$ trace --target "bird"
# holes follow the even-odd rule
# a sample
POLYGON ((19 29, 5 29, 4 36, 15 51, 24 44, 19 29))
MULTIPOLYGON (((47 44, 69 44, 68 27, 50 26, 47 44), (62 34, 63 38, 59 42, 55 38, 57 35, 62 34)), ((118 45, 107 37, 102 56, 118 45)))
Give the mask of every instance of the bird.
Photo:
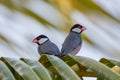
POLYGON ((50 39, 48 37, 42 34, 40 35, 35 38, 34 38, 32 42, 37 44, 38 46, 38 52, 40 55, 47 54, 51 55, 60 56, 60 51, 58 47, 56 46, 57 45, 50 41, 50 39))
POLYGON ((81 33, 87 29, 83 26, 79 24, 74 24, 70 30, 70 32, 64 41, 62 45, 61 52, 61 56, 65 56, 69 54, 74 55, 75 55, 80 51, 82 44, 82 38, 81 33))

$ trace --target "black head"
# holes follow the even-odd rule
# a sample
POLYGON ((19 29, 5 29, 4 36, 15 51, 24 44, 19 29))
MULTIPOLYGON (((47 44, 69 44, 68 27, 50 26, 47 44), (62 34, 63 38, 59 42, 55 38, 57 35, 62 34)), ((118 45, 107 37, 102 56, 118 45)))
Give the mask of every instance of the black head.
POLYGON ((83 31, 87 29, 83 26, 79 24, 75 24, 75 26, 74 24, 70 31, 71 32, 81 33, 83 31))
POLYGON ((42 38, 48 38, 48 37, 44 35, 40 35, 37 37, 35 38, 38 39, 38 40, 42 38))
POLYGON ((44 35, 39 35, 38 37, 34 38, 32 42, 35 43, 39 43, 39 44, 44 41, 44 42, 48 40, 48 37, 44 35))

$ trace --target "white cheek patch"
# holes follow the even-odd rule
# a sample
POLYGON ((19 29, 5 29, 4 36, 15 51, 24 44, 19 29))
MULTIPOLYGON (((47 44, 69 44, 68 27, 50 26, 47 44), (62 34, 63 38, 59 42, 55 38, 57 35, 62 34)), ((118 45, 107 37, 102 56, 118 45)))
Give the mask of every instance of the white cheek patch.
POLYGON ((41 44, 48 40, 48 38, 43 38, 39 40, 39 44, 41 44))
POLYGON ((81 29, 77 28, 72 29, 73 33, 74 32, 80 33, 81 31, 81 29))

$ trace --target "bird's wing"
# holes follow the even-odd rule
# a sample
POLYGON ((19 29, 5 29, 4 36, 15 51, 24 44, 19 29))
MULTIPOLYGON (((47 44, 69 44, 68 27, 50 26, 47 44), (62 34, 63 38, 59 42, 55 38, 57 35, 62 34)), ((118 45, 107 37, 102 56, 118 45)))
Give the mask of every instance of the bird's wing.
POLYGON ((80 50, 81 49, 81 45, 78 46, 78 47, 74 49, 71 53, 72 55, 76 55, 80 50))
POLYGON ((38 51, 40 55, 44 54, 41 52, 41 46, 39 44, 38 49, 38 51))
POLYGON ((80 38, 78 36, 72 35, 69 34, 67 38, 65 40, 62 46, 61 52, 63 56, 64 55, 65 55, 72 52, 77 46, 80 46, 78 45, 82 43, 80 38))
POLYGON ((50 41, 42 45, 41 49, 42 53, 45 53, 53 55, 60 55, 60 53, 59 48, 52 42, 50 41))
POLYGON ((51 43, 51 47, 50 48, 49 46, 50 50, 53 50, 49 52, 55 53, 53 54, 59 56, 60 55, 60 51, 56 44, 55 45, 52 41, 51 43))

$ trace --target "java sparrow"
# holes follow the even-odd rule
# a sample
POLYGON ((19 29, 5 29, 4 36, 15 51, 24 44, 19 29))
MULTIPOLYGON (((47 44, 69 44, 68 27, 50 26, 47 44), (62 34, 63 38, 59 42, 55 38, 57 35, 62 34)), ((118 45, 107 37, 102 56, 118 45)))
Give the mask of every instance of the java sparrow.
POLYGON ((38 45, 38 51, 40 55, 44 54, 48 54, 58 56, 60 56, 60 52, 58 48, 54 43, 50 41, 48 37, 44 35, 40 35, 34 39, 33 40, 32 42, 35 43, 39 44, 38 45))
POLYGON ((82 43, 82 40, 81 33, 85 30, 87 29, 83 26, 79 24, 77 24, 73 25, 73 27, 71 29, 69 34, 66 38, 63 44, 62 43, 61 56, 64 56, 70 54, 75 55, 80 51, 82 43))

